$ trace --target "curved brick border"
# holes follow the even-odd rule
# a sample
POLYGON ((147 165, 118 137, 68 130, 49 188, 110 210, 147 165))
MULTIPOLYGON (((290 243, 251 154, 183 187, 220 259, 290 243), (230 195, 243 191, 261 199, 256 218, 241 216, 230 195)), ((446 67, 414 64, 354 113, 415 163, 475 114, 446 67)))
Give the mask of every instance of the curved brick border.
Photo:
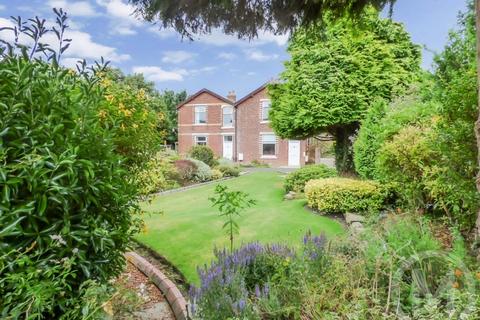
POLYGON ((166 298, 172 309, 177 320, 185 320, 189 319, 187 309, 187 302, 180 291, 172 281, 167 278, 167 276, 138 254, 134 252, 127 252, 125 255, 126 259, 133 264, 143 273, 159 288, 166 298))

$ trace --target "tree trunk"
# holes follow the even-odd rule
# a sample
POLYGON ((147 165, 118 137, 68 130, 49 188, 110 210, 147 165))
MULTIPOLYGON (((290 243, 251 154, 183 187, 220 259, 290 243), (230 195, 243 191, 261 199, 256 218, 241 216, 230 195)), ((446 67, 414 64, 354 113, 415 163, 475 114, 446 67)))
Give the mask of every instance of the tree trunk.
POLYGON ((354 176, 355 172, 353 160, 353 144, 352 139, 358 126, 354 124, 350 125, 335 128, 335 163, 338 173, 344 176, 354 176))
MULTIPOLYGON (((480 110, 480 0, 475 0, 476 30, 476 37, 477 59, 477 94, 478 92, 477 102, 478 106, 476 107, 480 110)), ((480 111, 479 111, 477 116, 477 120, 475 124, 475 133, 477 145, 477 161, 478 169, 477 167, 476 187, 478 192, 480 193, 480 111)), ((476 241, 480 240, 480 207, 477 212, 476 226, 475 235, 476 241)))

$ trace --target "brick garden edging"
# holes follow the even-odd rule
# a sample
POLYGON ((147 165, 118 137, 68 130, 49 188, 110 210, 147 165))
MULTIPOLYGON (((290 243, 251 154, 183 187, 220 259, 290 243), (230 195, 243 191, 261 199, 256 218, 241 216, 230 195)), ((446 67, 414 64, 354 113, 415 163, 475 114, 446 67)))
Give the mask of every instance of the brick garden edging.
POLYGON ((159 288, 166 298, 167 301, 172 309, 176 319, 179 320, 188 320, 187 302, 180 291, 172 281, 162 272, 141 256, 134 252, 127 252, 125 255, 126 259, 138 268, 143 273, 159 288))

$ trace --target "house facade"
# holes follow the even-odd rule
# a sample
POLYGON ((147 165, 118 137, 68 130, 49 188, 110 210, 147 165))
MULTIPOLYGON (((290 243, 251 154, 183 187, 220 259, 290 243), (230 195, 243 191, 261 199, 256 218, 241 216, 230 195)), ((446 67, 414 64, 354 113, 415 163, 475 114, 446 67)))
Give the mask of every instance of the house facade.
POLYGON ((180 154, 186 154, 195 145, 207 145, 213 150, 216 156, 247 164, 256 161, 268 164, 273 167, 299 167, 305 165, 306 151, 306 142, 302 140, 286 140, 278 138, 274 133, 269 124, 268 116, 270 108, 270 100, 267 94, 266 83, 237 101, 234 92, 230 92, 226 98, 207 89, 202 89, 177 106, 178 112, 178 150, 180 154))

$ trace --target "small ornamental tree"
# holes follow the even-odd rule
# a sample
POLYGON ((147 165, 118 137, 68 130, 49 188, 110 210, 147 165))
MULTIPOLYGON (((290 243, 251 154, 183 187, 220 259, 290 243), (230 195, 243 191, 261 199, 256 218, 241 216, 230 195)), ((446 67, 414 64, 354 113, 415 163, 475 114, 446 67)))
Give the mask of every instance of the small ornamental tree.
POLYGON ((362 18, 363 30, 355 31, 351 21, 345 19, 326 23, 325 28, 302 28, 293 35, 288 48, 291 58, 285 65, 285 70, 280 77, 280 81, 271 84, 268 89, 272 100, 272 108, 270 114, 271 124, 276 133, 283 138, 304 138, 311 137, 323 132, 329 132, 336 137, 336 162, 339 173, 353 171, 352 150, 351 146, 356 131, 372 103, 378 99, 390 100, 399 95, 415 80, 420 69, 420 48, 411 42, 410 37, 401 24, 385 19, 379 18, 377 12, 367 11, 362 18))
POLYGON ((255 200, 249 198, 247 193, 240 191, 228 191, 228 187, 223 185, 217 185, 215 189, 216 197, 209 198, 213 207, 218 207, 221 217, 225 217, 226 220, 223 226, 229 236, 231 253, 233 251, 234 235, 239 233, 239 226, 235 220, 236 217, 240 216, 241 211, 256 204, 255 200))

